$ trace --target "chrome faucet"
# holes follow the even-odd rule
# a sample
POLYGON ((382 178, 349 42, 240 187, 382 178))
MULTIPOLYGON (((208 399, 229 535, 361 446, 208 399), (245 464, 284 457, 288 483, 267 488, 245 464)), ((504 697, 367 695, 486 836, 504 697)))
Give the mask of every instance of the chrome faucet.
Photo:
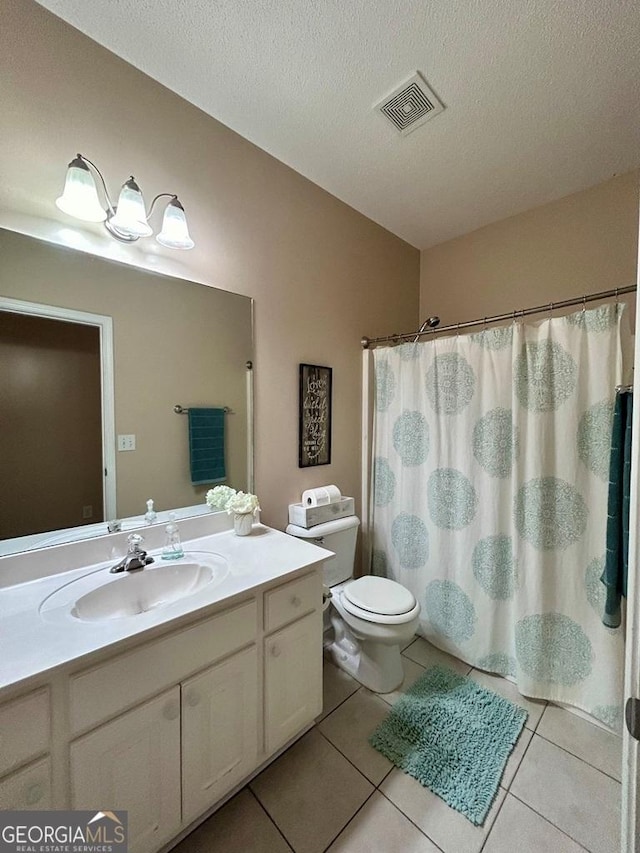
POLYGON ((141 543, 144 541, 143 537, 137 534, 130 534, 128 537, 128 551, 124 558, 109 570, 112 573, 128 572, 142 569, 147 565, 154 562, 153 558, 148 556, 146 551, 140 548, 141 543))

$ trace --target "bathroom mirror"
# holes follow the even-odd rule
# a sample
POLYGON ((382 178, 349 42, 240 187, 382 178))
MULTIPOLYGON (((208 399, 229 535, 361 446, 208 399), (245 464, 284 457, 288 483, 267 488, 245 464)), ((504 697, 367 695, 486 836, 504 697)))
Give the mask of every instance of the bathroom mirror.
POLYGON ((182 517, 203 511, 205 493, 214 483, 191 485, 188 415, 175 413, 174 406, 224 408, 225 482, 237 489, 252 490, 252 299, 200 284, 142 270, 0 228, 0 293, 4 306, 19 304, 27 308, 0 310, 0 481, 3 485, 0 531, 0 555, 107 532, 107 520, 130 518, 124 529, 143 524, 147 499, 152 498, 160 521, 176 507, 182 517), (108 334, 75 318, 100 317, 112 328, 113 414, 109 419, 109 395, 100 361, 108 334), (115 464, 103 475, 109 448, 115 464))

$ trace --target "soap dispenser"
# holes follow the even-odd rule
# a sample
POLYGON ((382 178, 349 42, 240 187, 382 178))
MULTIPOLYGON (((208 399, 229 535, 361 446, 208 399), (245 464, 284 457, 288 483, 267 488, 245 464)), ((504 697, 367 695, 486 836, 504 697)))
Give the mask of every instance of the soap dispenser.
POLYGON ((144 516, 145 521, 146 525, 151 525, 155 523, 157 519, 157 515, 154 509, 154 500, 150 499, 146 501, 147 511, 144 516))
POLYGON ((170 522, 166 526, 165 531, 166 533, 165 544, 162 550, 161 559, 166 560, 178 559, 184 557, 184 551, 181 542, 178 527, 175 521, 175 513, 169 513, 170 522))

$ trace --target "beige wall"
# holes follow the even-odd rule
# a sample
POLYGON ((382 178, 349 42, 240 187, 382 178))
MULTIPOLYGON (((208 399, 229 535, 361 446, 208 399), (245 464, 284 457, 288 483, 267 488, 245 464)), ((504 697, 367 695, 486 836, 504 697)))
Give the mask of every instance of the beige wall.
MULTIPOLYGON (((0 523, 0 539, 102 521, 102 470, 100 376, 100 338, 96 328, 0 311, 0 397, 2 412, 0 419, 0 480, 4 495, 0 523), (85 519, 82 510, 89 507, 85 519)), ((0 250, 4 270, 6 257, 0 250)))
MULTIPOLYGON (((345 493, 358 496, 360 487, 361 399, 360 338, 413 327, 418 321, 419 259, 418 252, 28 0, 4 0, 0 32, 0 63, 3 130, 0 139, 0 224, 9 224, 16 214, 63 222, 52 202, 61 190, 66 164, 79 150, 101 166, 113 191, 133 172, 148 197, 165 190, 178 193, 186 209, 196 249, 183 254, 161 249, 152 242, 118 249, 128 260, 255 297, 256 349, 256 485, 267 524, 286 525, 286 507, 306 488, 335 481, 345 493), (297 381, 300 361, 334 367, 332 465, 310 469, 297 469, 297 381)), ((79 224, 85 234, 101 236, 100 226, 79 224)))
POLYGON ((439 315, 444 325, 579 296, 612 288, 635 284, 638 235, 638 172, 631 172, 560 200, 495 223, 422 252, 421 262, 420 317, 439 315))
MULTIPOLYGON (((0 229, 0 295, 113 318, 115 433, 136 435, 136 451, 116 452, 117 517, 143 515, 147 498, 153 498, 157 511, 203 502, 207 486, 192 486, 190 479, 187 417, 174 414, 173 406, 228 406, 233 412, 226 417, 226 462, 227 482, 237 488, 247 488, 247 423, 246 362, 252 359, 251 300, 239 295, 127 267, 0 229)), ((64 466, 76 466, 82 463, 69 452, 61 460, 64 466)), ((99 374, 95 383, 100 406, 99 374)), ((0 380, 6 367, 0 361, 0 380)))

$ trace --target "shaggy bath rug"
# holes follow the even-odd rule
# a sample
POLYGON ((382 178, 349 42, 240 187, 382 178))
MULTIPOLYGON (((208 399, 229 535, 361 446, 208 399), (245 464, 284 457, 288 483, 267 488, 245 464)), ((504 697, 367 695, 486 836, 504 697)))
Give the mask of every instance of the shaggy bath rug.
POLYGON ((483 823, 494 799, 507 761, 527 718, 527 711, 506 699, 443 666, 437 665, 430 668, 412 685, 370 737, 370 744, 391 761, 477 825, 483 823))

